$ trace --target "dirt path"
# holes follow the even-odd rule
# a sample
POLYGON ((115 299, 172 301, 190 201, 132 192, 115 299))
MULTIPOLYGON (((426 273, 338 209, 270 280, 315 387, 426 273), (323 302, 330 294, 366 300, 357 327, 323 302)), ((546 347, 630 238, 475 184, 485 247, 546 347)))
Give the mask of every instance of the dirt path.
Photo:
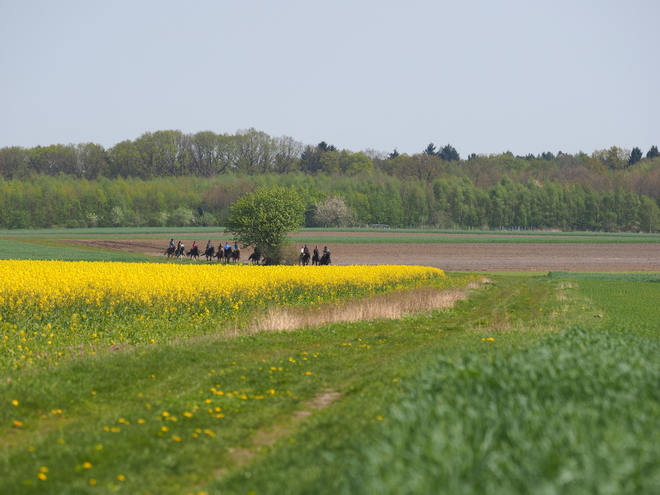
MULTIPOLYGON (((656 244, 515 244, 495 243, 453 244, 342 244, 331 245, 333 264, 340 265, 363 264, 369 265, 392 264, 433 266, 449 271, 472 271, 476 272, 509 271, 553 271, 557 270, 576 271, 660 271, 660 246, 656 244)), ((87 240, 68 240, 67 242, 106 249, 143 253, 162 257, 169 239, 163 239, 87 240)), ((197 239, 202 248, 207 240, 197 239)))

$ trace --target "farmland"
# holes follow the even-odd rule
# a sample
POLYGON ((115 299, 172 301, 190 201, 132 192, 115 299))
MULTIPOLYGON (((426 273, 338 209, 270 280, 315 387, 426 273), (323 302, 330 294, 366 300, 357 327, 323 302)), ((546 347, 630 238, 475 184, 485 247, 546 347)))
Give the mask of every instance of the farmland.
MULTIPOLYGON (((443 486, 447 493, 648 493, 660 489, 660 450, 655 425, 660 407, 656 389, 660 374, 657 358, 660 285, 657 273, 576 273, 565 271, 523 274, 525 263, 483 275, 413 267, 293 267, 268 279, 267 267, 227 266, 202 262, 166 262, 159 248, 172 236, 201 241, 224 239, 219 232, 121 232, 100 230, 93 234, 38 231, 0 235, 0 257, 9 259, 19 245, 19 257, 48 260, 45 250, 58 253, 57 259, 83 262, 0 261, 3 282, 0 315, 0 493, 433 493, 443 486), (248 325, 251 318, 274 304, 309 313, 315 308, 346 312, 348 301, 407 299, 427 289, 463 292, 448 305, 392 319, 381 317, 350 321, 324 322, 290 331, 256 331, 248 325), (261 282, 263 298, 248 291, 261 282)), ((363 245, 383 256, 393 256, 400 245, 330 242, 337 264, 352 265, 354 252, 339 247, 363 245)), ((533 243, 570 254, 570 248, 596 244, 606 251, 619 243, 533 243)), ((318 238, 339 238, 338 232, 304 232, 296 241, 318 238)), ((633 259, 637 247, 654 248, 656 240, 624 244, 633 259)), ((465 243, 461 247, 529 246, 525 243, 465 243)), ((457 243, 426 242, 408 246, 443 246, 457 243)))

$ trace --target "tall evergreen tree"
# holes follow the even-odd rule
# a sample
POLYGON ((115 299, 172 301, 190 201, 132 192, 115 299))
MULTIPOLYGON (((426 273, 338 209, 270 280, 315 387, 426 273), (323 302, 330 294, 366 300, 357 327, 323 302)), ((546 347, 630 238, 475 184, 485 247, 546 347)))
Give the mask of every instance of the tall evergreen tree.
POLYGON ((629 166, 634 164, 638 162, 642 159, 643 155, 641 150, 637 147, 634 147, 631 152, 630 157, 628 161, 629 166))
POLYGON ((423 152, 424 154, 432 156, 436 155, 436 149, 435 145, 431 142, 426 148, 423 152))
POLYGON ((454 147, 448 144, 442 148, 437 152, 437 156, 438 156, 444 161, 456 161, 460 160, 460 155, 454 147))

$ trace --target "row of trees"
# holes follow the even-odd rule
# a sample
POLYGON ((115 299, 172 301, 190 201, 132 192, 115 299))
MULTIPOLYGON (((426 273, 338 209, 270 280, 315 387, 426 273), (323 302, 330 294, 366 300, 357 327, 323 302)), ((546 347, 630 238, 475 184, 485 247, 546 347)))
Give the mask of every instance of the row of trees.
POLYGON ((555 181, 530 179, 523 183, 504 176, 492 186, 478 187, 467 177, 444 177, 431 180, 401 179, 382 173, 365 173, 350 177, 342 174, 313 176, 301 173, 285 174, 267 174, 252 176, 226 175, 212 179, 192 177, 147 180, 102 178, 92 181, 65 176, 53 177, 41 175, 28 180, 0 181, 0 229, 64 227, 123 226, 225 226, 230 206, 239 198, 261 186, 281 186, 295 189, 305 203, 305 225, 312 227, 387 225, 394 227, 436 227, 447 228, 532 229, 656 231, 660 228, 660 210, 656 202, 647 196, 622 187, 599 190, 576 183, 564 185, 555 181))
MULTIPOLYGON (((644 155, 637 146, 631 151, 614 146, 608 149, 595 151, 589 155, 585 153, 572 154, 546 152, 536 155, 515 156, 510 152, 488 155, 470 155, 463 161, 457 150, 449 144, 437 149, 432 142, 424 150, 411 155, 398 153, 396 149, 390 154, 370 150, 355 153, 324 142, 315 145, 306 145, 288 136, 274 137, 253 128, 230 134, 219 134, 209 131, 187 134, 174 130, 148 132, 136 139, 123 141, 108 149, 93 143, 39 146, 33 148, 7 147, 0 149, 0 177, 7 179, 23 179, 35 174, 50 175, 64 174, 91 180, 99 178, 138 178, 149 180, 161 177, 214 177, 225 174, 257 175, 270 173, 283 174, 298 172, 313 175, 383 173, 402 179, 412 178, 431 181, 442 176, 469 177, 477 187, 491 187, 505 175, 523 182, 530 176, 538 180, 578 181, 600 190, 603 176, 625 173, 629 175, 642 174, 651 169, 660 169, 660 153, 655 145, 644 155)), ((660 200, 660 194, 651 197, 660 200)))
POLYGON ((0 150, 0 175, 6 178, 23 178, 32 173, 55 175, 62 173, 79 178, 95 179, 101 176, 110 178, 131 177, 146 179, 175 176, 195 176, 208 177, 230 172, 257 174, 270 172, 285 173, 293 170, 298 163, 303 149, 302 144, 288 137, 273 138, 265 133, 250 129, 230 135, 205 131, 194 134, 185 134, 180 131, 167 131, 147 132, 134 141, 129 140, 121 142, 107 150, 100 145, 92 143, 42 146, 28 149, 17 147, 4 148, 0 150))

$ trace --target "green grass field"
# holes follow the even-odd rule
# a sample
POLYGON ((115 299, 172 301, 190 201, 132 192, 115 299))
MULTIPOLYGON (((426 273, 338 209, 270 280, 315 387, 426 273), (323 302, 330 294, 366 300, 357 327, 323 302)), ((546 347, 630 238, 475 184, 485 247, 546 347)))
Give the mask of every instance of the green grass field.
MULTIPOLYGON (((660 444, 655 426, 660 415, 659 379, 660 287, 656 274, 578 274, 555 272, 548 275, 492 275, 492 282, 474 291, 454 308, 399 320, 376 320, 230 338, 218 333, 181 340, 173 336, 153 344, 92 348, 81 342, 63 360, 25 369, 0 371, 0 494, 75 494, 98 493, 165 494, 449 493, 470 494, 551 493, 657 493, 660 489, 660 444)), ((15 258, 17 241, 0 241, 0 257, 15 258)), ((89 252, 108 260, 122 253, 89 252)), ((83 250, 62 250, 62 260, 83 250)))

